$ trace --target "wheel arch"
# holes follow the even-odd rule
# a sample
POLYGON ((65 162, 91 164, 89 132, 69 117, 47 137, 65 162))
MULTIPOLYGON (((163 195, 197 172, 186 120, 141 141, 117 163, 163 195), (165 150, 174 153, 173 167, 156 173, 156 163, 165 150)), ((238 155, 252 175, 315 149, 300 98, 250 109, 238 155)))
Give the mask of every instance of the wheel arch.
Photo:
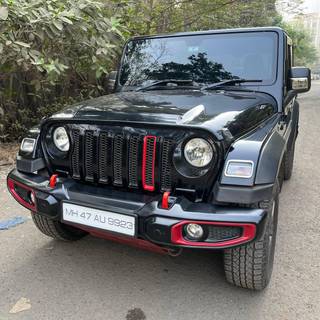
MULTIPOLYGON (((262 148, 257 165, 256 173, 255 178, 255 185, 263 184, 276 183, 282 165, 283 159, 284 154, 286 149, 286 139, 282 136, 276 131, 274 131, 269 138, 262 148)), ((292 130, 288 128, 288 130, 292 130)))

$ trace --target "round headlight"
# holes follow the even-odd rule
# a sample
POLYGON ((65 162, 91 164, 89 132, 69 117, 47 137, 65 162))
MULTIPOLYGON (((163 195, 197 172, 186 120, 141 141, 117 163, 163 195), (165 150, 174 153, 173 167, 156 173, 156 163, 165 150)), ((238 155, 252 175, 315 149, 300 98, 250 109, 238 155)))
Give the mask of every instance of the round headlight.
POLYGON ((55 129, 53 135, 53 140, 56 147, 61 151, 66 152, 68 151, 70 146, 69 139, 69 138, 66 131, 64 127, 59 127, 55 129))
POLYGON ((185 158, 192 166, 199 167, 204 167, 210 163, 213 157, 213 150, 209 142, 204 139, 200 138, 194 138, 189 141, 186 144, 184 148, 184 154, 185 158))

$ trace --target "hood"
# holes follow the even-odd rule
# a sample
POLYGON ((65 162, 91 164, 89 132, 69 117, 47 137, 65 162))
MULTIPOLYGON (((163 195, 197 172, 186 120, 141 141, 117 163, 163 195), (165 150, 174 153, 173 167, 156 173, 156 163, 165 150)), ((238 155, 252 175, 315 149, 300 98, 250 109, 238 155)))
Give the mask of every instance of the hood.
POLYGON ((276 101, 269 95, 265 93, 249 91, 207 91, 203 92, 198 90, 168 90, 162 91, 158 90, 156 91, 134 92, 121 92, 85 101, 64 110, 52 116, 52 118, 74 119, 84 121, 108 121, 125 123, 130 122, 149 124, 181 126, 189 126, 203 128, 210 131, 215 134, 218 139, 228 136, 230 138, 235 138, 250 130, 277 112, 276 101))

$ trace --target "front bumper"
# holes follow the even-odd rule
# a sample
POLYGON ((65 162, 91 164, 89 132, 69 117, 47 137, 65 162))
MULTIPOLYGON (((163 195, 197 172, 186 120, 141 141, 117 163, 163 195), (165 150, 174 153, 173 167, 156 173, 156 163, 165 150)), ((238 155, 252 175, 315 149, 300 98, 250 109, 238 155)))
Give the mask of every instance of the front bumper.
MULTIPOLYGON (((162 195, 142 194, 116 190, 109 188, 83 184, 67 178, 59 178, 57 183, 51 186, 48 177, 39 175, 21 173, 17 170, 12 170, 8 176, 8 188, 18 202, 33 211, 54 220, 62 221, 62 202, 66 201, 76 204, 117 213, 137 216, 137 238, 132 238, 132 242, 138 239, 147 241, 160 246, 172 248, 183 247, 214 249, 222 249, 243 244, 259 238, 263 235, 265 229, 267 210, 262 209, 242 208, 215 205, 208 203, 194 203, 183 197, 172 198, 168 209, 164 209, 162 203, 162 195), (188 223, 196 223, 202 225, 206 228, 217 227, 233 227, 241 229, 241 235, 234 237, 212 242, 206 240, 192 241, 185 237, 184 228, 188 223), (15 192, 15 185, 33 194, 34 206, 21 200, 15 192)), ((115 234, 80 225, 76 226, 101 237, 119 237, 119 234, 115 234)), ((130 237, 126 242, 131 242, 130 237)))

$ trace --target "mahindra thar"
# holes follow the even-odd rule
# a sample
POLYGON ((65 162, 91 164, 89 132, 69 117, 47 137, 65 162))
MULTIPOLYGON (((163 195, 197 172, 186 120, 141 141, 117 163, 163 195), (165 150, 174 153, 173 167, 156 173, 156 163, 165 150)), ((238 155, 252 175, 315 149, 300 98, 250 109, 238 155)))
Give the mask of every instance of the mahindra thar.
POLYGON ((113 73, 112 94, 81 102, 43 120, 39 126, 32 128, 23 140, 17 157, 16 168, 8 174, 7 183, 10 192, 19 203, 30 210, 34 224, 45 235, 62 240, 77 240, 88 234, 176 255, 184 248, 215 250, 223 250, 226 280, 240 287, 260 290, 266 287, 271 277, 276 239, 279 197, 283 181, 291 178, 299 120, 299 105, 296 94, 310 90, 310 69, 295 66, 292 41, 281 28, 252 28, 243 29, 208 31, 137 37, 130 39, 125 45, 117 74, 113 73))

